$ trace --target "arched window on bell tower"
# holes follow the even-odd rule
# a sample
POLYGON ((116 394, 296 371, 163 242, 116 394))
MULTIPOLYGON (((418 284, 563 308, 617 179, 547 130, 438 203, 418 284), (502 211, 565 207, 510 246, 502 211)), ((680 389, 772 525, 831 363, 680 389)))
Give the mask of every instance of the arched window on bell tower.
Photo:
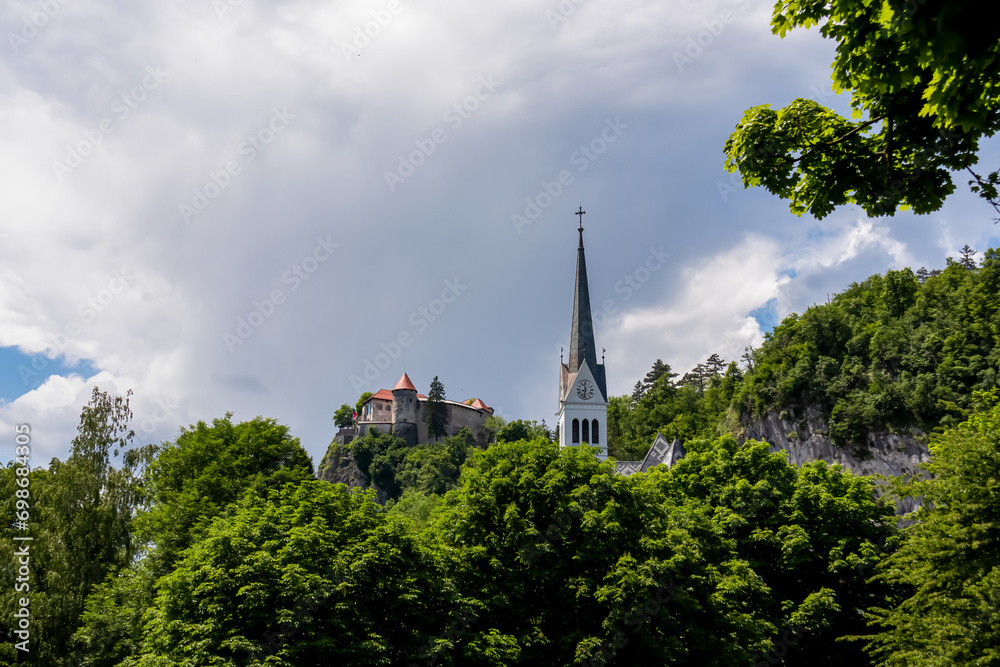
POLYGON ((579 419, 574 418, 572 422, 572 444, 580 444, 580 435, 579 428, 580 430, 579 419))
POLYGON ((592 439, 589 444, 599 444, 599 429, 598 420, 594 419, 592 422, 592 431, 591 435, 592 439))
POLYGON ((589 421, 585 418, 582 423, 582 441, 586 443, 591 443, 589 430, 589 421))

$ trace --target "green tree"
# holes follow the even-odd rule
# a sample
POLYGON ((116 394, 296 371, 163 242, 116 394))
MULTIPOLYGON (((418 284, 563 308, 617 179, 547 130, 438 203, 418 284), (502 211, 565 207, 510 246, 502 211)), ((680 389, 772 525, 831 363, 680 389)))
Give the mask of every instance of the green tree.
POLYGON ((352 407, 348 404, 342 404, 335 413, 333 419, 337 428, 350 428, 354 422, 352 407))
POLYGON ((419 445, 406 451, 396 470, 391 495, 395 496, 410 488, 432 495, 440 495, 457 485, 461 464, 454 459, 446 447, 439 447, 440 443, 431 443, 427 445, 419 445))
POLYGON ((155 546, 151 554, 150 568, 156 578, 168 573, 181 552, 192 544, 214 518, 224 512, 229 505, 239 500, 249 487, 260 494, 314 477, 311 460, 296 438, 291 435, 288 428, 271 419, 260 417, 237 424, 232 423, 230 414, 212 421, 212 426, 200 421, 191 429, 183 429, 175 441, 163 447, 149 469, 148 485, 151 507, 136 517, 136 525, 142 536, 155 546))
POLYGON ((971 270, 977 268, 976 256, 977 254, 975 250, 966 243, 961 250, 959 264, 964 268, 971 270))
POLYGON ((362 437, 354 439, 348 446, 353 456, 355 463, 369 484, 375 483, 384 491, 389 492, 390 496, 399 495, 392 492, 396 485, 395 477, 397 468, 405 457, 408 447, 403 439, 391 433, 384 433, 374 427, 368 429, 362 437))
POLYGON ((540 424, 533 420, 513 420, 503 425, 497 433, 496 438, 496 442, 515 442, 521 440, 530 440, 538 438, 542 438, 547 440, 551 439, 550 434, 544 423, 540 424))
MULTIPOLYGON (((35 663, 56 666, 75 664, 82 656, 71 640, 83 614, 86 597, 108 576, 129 565, 139 552, 140 547, 132 532, 132 515, 144 503, 143 471, 155 452, 156 446, 132 447, 130 392, 123 396, 113 396, 94 387, 90 402, 83 408, 68 460, 52 459, 48 469, 26 467, 18 462, 0 470, 0 487, 7 517, 16 517, 18 499, 29 505, 30 574, 26 590, 16 591, 14 584, 18 559, 14 554, 13 535, 26 535, 20 529, 16 534, 10 521, 4 522, 0 535, 4 575, 10 584, 0 595, 0 608, 7 618, 13 618, 17 599, 27 593, 30 600, 30 656, 35 663), (15 489, 26 489, 27 498, 16 498, 15 489), (28 477, 28 487, 14 484, 21 477, 28 477)), ((0 634, 5 637, 0 659, 14 664, 13 638, 9 624, 0 634)))
POLYGON ((1000 496, 997 491, 1000 478, 1000 393, 996 390, 979 394, 980 405, 968 420, 932 439, 930 461, 923 466, 933 477, 913 481, 904 492, 922 499, 921 507, 910 517, 915 522, 907 529, 908 540, 879 567, 879 576, 903 592, 898 604, 874 606, 871 617, 880 633, 871 638, 869 649, 881 665, 928 667, 935 665, 994 665, 1000 663, 1000 532, 997 521, 1000 516, 1000 496))
POLYGON ((716 353, 714 353, 706 360, 705 365, 708 371, 712 375, 720 375, 727 367, 727 363, 716 353))
POLYGON ((147 560, 143 559, 111 575, 103 582, 94 588, 87 598, 79 629, 73 637, 78 650, 78 663, 82 667, 115 667, 119 665, 131 665, 140 652, 144 635, 143 620, 148 610, 153 607, 155 599, 155 582, 147 566, 147 560))
POLYGON ((857 204, 870 216, 892 215, 903 208, 924 214, 938 209, 953 190, 952 172, 965 171, 972 189, 997 208, 999 172, 983 173, 972 169, 978 163, 979 141, 993 135, 1000 126, 1000 43, 995 22, 983 20, 982 5, 970 1, 932 2, 912 0, 830 3, 780 1, 773 8, 771 30, 782 38, 791 30, 819 25, 821 34, 837 43, 832 72, 834 92, 849 91, 853 117, 848 119, 812 100, 798 99, 776 112, 767 104, 747 110, 725 145, 727 170, 741 173, 744 186, 761 186, 789 201, 791 211, 799 216, 806 211, 820 219, 842 204, 857 204))
POLYGON ((487 433, 489 437, 487 442, 491 443, 495 442, 497 433, 506 425, 506 421, 500 415, 489 415, 484 421, 483 428, 487 433))
POLYGON ((670 469, 653 468, 643 481, 677 502, 701 501, 712 508, 713 521, 724 527, 732 552, 728 557, 743 560, 768 592, 751 614, 776 629, 773 648, 758 655, 753 664, 820 666, 862 665, 868 662, 859 644, 837 641, 841 637, 863 631, 866 625, 858 610, 883 602, 889 591, 883 584, 868 582, 877 564, 894 545, 895 521, 893 506, 875 499, 873 481, 817 460, 799 467, 788 462, 783 453, 771 453, 769 444, 749 441, 741 446, 730 435, 713 441, 697 440, 686 442, 687 455, 670 469), (796 642, 782 642, 781 637, 791 628, 797 629, 796 642))
POLYGON ((152 667, 165 664, 218 665, 265 664, 276 667, 324 667, 328 665, 409 665, 429 650, 439 649, 435 641, 446 633, 451 614, 461 612, 462 604, 453 597, 432 553, 412 534, 407 523, 380 510, 369 493, 352 492, 343 485, 313 480, 273 490, 265 498, 250 489, 228 514, 216 518, 181 557, 176 568, 160 581, 160 590, 148 623, 138 667, 152 667))
POLYGON ((645 390, 644 389, 642 381, 638 380, 633 388, 633 392, 631 396, 633 403, 637 403, 642 397, 645 390))
POLYGON ((633 460, 628 457, 632 431, 631 418, 635 403, 631 396, 610 396, 607 412, 607 435, 609 456, 618 460, 633 460))
POLYGON ((501 443, 476 453, 474 465, 464 474, 461 487, 445 497, 446 506, 437 513, 429 527, 461 595, 482 605, 482 610, 457 637, 455 650, 466 664, 484 664, 470 658, 470 648, 481 638, 495 636, 517 652, 504 665, 602 664, 612 656, 617 664, 715 665, 749 664, 753 651, 766 647, 770 625, 747 612, 763 602, 765 591, 743 562, 729 557, 723 528, 712 523, 710 509, 700 503, 679 505, 664 497, 657 486, 644 486, 640 480, 616 475, 610 463, 597 461, 588 447, 562 449, 544 440, 501 443))
POLYGON ((668 384, 672 382, 672 378, 677 377, 677 374, 672 372, 670 365, 663 362, 661 359, 657 359, 653 364, 651 369, 644 378, 641 385, 644 392, 653 387, 661 377, 665 377, 668 384))
POLYGON ((448 419, 448 407, 445 403, 445 391, 443 383, 435 375, 431 383, 426 403, 426 420, 428 432, 428 436, 436 439, 447 435, 448 419))

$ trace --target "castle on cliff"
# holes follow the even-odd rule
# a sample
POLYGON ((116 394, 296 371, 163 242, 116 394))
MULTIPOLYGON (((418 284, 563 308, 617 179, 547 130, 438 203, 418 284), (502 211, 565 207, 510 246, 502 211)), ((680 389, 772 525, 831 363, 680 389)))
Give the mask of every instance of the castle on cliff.
MULTIPOLYGON (((371 428, 401 436, 411 447, 420 442, 428 442, 427 419, 427 396, 418 392, 405 371, 393 390, 381 389, 364 402, 357 417, 357 427, 351 435, 363 435, 371 428)), ((446 400, 441 401, 447 408, 447 436, 454 435, 465 426, 473 432, 479 447, 486 447, 490 435, 484 429, 485 420, 495 411, 478 398, 472 398, 462 402, 446 400)))

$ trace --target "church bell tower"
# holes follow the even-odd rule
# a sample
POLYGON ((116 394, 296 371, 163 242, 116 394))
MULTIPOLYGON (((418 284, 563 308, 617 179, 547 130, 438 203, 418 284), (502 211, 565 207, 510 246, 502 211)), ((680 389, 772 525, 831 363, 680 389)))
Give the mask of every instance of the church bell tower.
POLYGON ((581 207, 577 212, 580 222, 573 310, 568 364, 560 360, 559 408, 558 417, 560 446, 577 446, 581 444, 588 444, 599 448, 598 457, 602 460, 607 459, 607 411, 608 399, 604 362, 597 363, 596 346, 592 319, 583 240, 582 216, 586 213, 581 207))

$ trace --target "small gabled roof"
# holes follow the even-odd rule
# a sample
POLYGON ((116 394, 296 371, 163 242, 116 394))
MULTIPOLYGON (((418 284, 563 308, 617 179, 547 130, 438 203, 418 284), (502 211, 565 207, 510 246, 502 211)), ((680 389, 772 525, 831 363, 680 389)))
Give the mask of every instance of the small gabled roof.
POLYGON ((674 463, 683 458, 686 453, 680 441, 676 437, 672 443, 668 442, 659 431, 653 444, 642 463, 641 472, 645 472, 654 466, 664 464, 669 468, 673 467, 674 463))
POLYGON ((403 389, 415 391, 417 390, 406 373, 404 373, 392 391, 403 389))
POLYGON ((492 411, 492 409, 487 405, 479 398, 472 398, 465 401, 464 400, 464 404, 479 410, 492 411))
POLYGON ((391 401, 393 397, 391 391, 386 389, 381 389, 370 398, 376 399, 387 400, 391 401))

